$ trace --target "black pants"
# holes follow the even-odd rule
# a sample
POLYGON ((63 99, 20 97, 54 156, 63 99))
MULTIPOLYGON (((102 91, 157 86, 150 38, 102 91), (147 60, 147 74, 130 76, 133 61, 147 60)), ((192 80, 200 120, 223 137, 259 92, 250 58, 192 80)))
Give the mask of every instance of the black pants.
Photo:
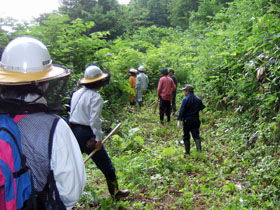
POLYGON ((195 142, 198 138, 200 140, 199 130, 201 121, 197 118, 189 118, 183 121, 183 133, 184 131, 183 140, 185 145, 186 151, 186 153, 189 153, 190 151, 190 132, 195 142))
MULTIPOLYGON (((98 151, 91 157, 93 161, 94 161, 96 165, 102 172, 105 175, 106 179, 116 179, 115 170, 115 169, 109 156, 104 146, 102 146, 101 150, 98 151)), ((90 154, 93 151, 87 147, 87 143, 90 138, 95 137, 90 127, 84 126, 78 126, 72 125, 72 130, 79 144, 82 153, 90 154)))
POLYGON ((160 121, 163 121, 164 119, 164 115, 168 116, 167 117, 167 122, 171 121, 170 120, 171 108, 171 101, 167 101, 167 100, 160 99, 160 104, 159 108, 160 116, 160 121))

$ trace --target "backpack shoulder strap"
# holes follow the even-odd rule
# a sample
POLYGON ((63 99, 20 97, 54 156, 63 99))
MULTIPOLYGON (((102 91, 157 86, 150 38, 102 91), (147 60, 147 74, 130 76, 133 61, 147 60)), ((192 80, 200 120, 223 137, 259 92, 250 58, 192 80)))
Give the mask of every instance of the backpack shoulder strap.
POLYGON ((49 158, 51 162, 52 153, 53 141, 53 139, 55 130, 58 122, 60 118, 57 116, 56 116, 54 120, 50 131, 49 140, 49 144, 48 148, 49 158))
POLYGON ((15 136, 14 135, 9 129, 2 127, 1 126, 0 130, 3 130, 9 134, 12 138, 15 144, 17 149, 20 156, 21 163, 21 167, 19 171, 17 171, 13 172, 13 177, 16 178, 20 177, 23 174, 28 171, 28 167, 26 165, 26 159, 25 155, 22 154, 24 153, 22 153, 15 136))
MULTIPOLYGON (((12 185, 11 187, 8 183, 14 182, 15 189, 14 192, 16 195, 16 208, 22 208, 25 201, 29 199, 31 191, 30 177, 28 172, 28 168, 26 164, 26 158, 22 151, 21 146, 20 134, 17 125, 9 115, 3 114, 1 117, 1 124, 0 128, 1 134, 1 142, 5 142, 5 145, 2 145, 1 156, 0 160, 4 160, 1 162, 6 162, 10 168, 11 175, 14 181, 5 183, 5 190, 11 189, 12 185)), ((4 169, 6 168, 2 165, 0 168, 4 169)))
MULTIPOLYGON (((88 91, 87 90, 85 87, 85 89, 80 95, 75 105, 74 106, 74 107, 71 113, 70 114, 70 115, 73 114, 81 98, 84 94, 84 93, 88 91)), ((73 97, 74 92, 72 95, 73 97)), ((72 97, 71 98, 72 100, 72 97)), ((71 103, 71 102, 70 101, 70 103, 71 103)))
POLYGON ((26 172, 27 172, 28 169, 26 165, 26 158, 21 151, 21 149, 19 145, 16 137, 8 128, 4 127, 0 127, 0 130, 2 130, 9 134, 11 137, 11 138, 15 144, 19 155, 20 155, 21 166, 19 171, 12 172, 14 173, 13 174, 14 178, 17 178, 22 174, 26 172))
MULTIPOLYGON (((44 188, 48 187, 50 189, 43 189, 48 191, 48 196, 49 202, 53 207, 54 209, 61 210, 66 210, 66 208, 60 197, 55 181, 54 177, 53 170, 50 170, 50 172, 47 179, 47 184, 44 188), (53 194, 55 194, 55 199, 53 199, 53 194)), ((60 119, 58 116, 56 116, 53 122, 50 133, 49 138, 49 145, 48 149, 49 155, 49 164, 51 164, 52 150, 53 144, 53 140, 54 134, 57 124, 60 119)), ((51 168, 51 166, 49 167, 51 168)))

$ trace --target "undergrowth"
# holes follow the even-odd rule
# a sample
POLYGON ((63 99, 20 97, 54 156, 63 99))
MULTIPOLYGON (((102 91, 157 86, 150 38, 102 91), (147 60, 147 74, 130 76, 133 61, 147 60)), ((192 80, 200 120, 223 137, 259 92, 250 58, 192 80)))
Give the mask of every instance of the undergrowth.
MULTIPOLYGON (((104 176, 90 160, 86 165, 87 173, 87 184, 82 197, 76 207, 77 210, 86 209, 167 209, 209 209, 213 210, 220 209, 232 210, 239 209, 263 209, 270 210, 280 209, 280 161, 279 144, 266 144, 265 130, 254 138, 250 138, 255 127, 253 123, 229 111, 215 111, 207 110, 201 114, 201 122, 202 153, 197 153, 193 139, 191 142, 191 154, 185 157, 182 139, 182 128, 177 128, 175 115, 170 122, 163 125, 159 124, 159 117, 157 103, 148 106, 152 102, 147 100, 144 108, 134 107, 123 107, 123 112, 122 126, 112 138, 106 142, 106 147, 116 169, 119 183, 121 189, 129 189, 131 193, 126 199, 117 202, 112 200, 108 192, 104 176)), ((111 128, 117 124, 116 119, 111 128)), ((179 94, 178 101, 183 96, 179 94)))

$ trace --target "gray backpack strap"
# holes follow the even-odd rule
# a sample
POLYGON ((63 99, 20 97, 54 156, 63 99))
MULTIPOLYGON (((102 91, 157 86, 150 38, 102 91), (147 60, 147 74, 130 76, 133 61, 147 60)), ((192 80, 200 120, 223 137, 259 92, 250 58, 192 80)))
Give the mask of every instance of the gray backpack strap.
POLYGON ((49 143, 48 148, 50 163, 51 161, 52 150, 53 142, 53 138, 56 127, 58 122, 60 118, 59 117, 55 117, 55 118, 52 125, 50 132, 49 139, 49 143))
MULTIPOLYGON (((49 190, 49 200, 48 200, 50 204, 53 203, 53 206, 52 206, 54 210, 66 210, 66 208, 60 197, 55 181, 54 177, 53 170, 50 170, 50 172, 48 176, 49 190), (53 199, 53 195, 55 195, 55 199, 53 199)), ((53 144, 53 138, 54 134, 57 124, 60 119, 59 117, 55 117, 55 118, 52 125, 49 137, 49 149, 48 147, 49 153, 50 163, 51 165, 52 148, 53 144)))
MULTIPOLYGON (((66 210, 66 208, 60 197, 56 184, 54 177, 53 170, 50 170, 50 171, 47 178, 47 183, 43 190, 46 194, 43 193, 44 205, 45 209, 58 210, 66 210)), ((60 119, 57 115, 54 119, 50 132, 49 139, 48 151, 49 155, 49 159, 50 169, 51 167, 51 160, 52 154, 53 140, 54 134, 57 124, 60 119)))
POLYGON ((75 110, 81 98, 87 90, 86 88, 80 95, 75 105, 74 106, 73 110, 72 110, 71 114, 74 113, 75 110))

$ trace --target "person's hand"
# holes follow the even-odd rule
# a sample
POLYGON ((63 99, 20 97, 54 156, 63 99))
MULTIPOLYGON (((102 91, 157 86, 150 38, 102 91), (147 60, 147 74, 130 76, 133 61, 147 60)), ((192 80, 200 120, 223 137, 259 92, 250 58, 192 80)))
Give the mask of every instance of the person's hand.
POLYGON ((92 138, 87 141, 87 145, 86 146, 92 150, 94 150, 96 147, 97 140, 96 142, 95 138, 92 137, 92 138))
POLYGON ((103 145, 101 141, 97 141, 96 144, 95 150, 96 149, 98 151, 102 148, 102 144, 103 145))
POLYGON ((177 123, 177 127, 180 128, 180 121, 178 119, 177 123))

